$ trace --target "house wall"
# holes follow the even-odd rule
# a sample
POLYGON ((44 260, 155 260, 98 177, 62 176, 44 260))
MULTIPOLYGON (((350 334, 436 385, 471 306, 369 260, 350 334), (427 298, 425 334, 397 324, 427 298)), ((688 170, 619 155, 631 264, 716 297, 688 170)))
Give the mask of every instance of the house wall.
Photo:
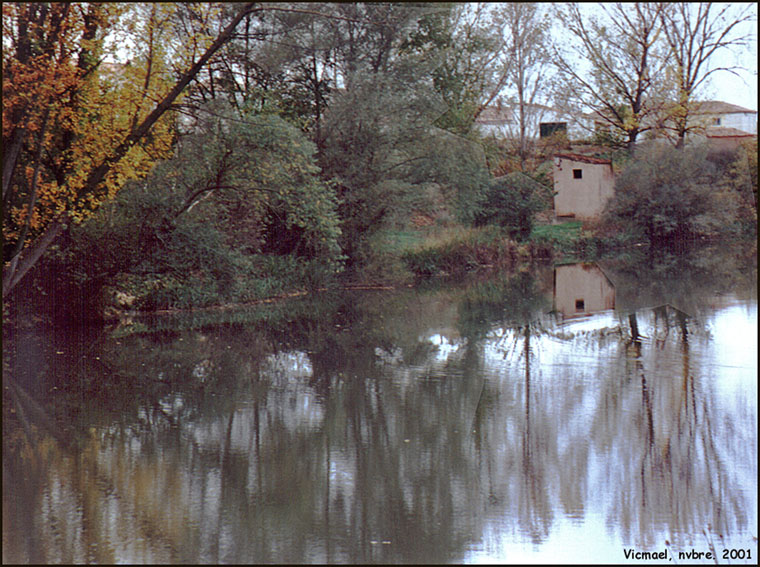
POLYGON ((566 158, 554 157, 554 189, 556 193, 554 199, 555 215, 562 216, 572 215, 579 219, 592 219, 598 217, 602 212, 607 202, 614 195, 614 177, 611 164, 593 164, 572 160, 566 158), (572 172, 579 168, 583 174, 581 179, 575 179, 572 172))
MULTIPOLYGON (((527 113, 526 128, 526 136, 530 139, 538 139, 540 135, 540 123, 555 122, 567 122, 567 133, 570 140, 587 138, 592 130, 590 120, 581 116, 571 116, 553 109, 543 107, 537 108, 530 106, 527 113)), ((493 136, 503 139, 516 139, 519 135, 518 107, 511 107, 500 112, 498 116, 482 117, 477 120, 476 125, 480 132, 486 136, 493 136)))
POLYGON ((564 113, 556 111, 550 109, 543 112, 538 118, 533 136, 539 137, 539 127, 541 123, 563 122, 567 123, 567 135, 570 140, 586 139, 592 131, 591 121, 585 118, 577 116, 569 116, 564 113))
POLYGON ((751 113, 727 113, 712 116, 709 125, 715 125, 714 119, 720 119, 720 126, 734 128, 753 134, 757 134, 757 113, 751 113))

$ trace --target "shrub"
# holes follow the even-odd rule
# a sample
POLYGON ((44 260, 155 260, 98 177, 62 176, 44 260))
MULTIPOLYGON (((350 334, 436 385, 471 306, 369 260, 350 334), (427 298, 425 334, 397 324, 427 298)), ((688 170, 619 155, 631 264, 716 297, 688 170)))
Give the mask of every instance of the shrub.
POLYGON ((402 258, 409 270, 419 276, 426 277, 439 274, 456 275, 477 269, 484 266, 512 266, 518 257, 518 249, 514 242, 503 237, 500 232, 488 227, 477 229, 464 229, 451 234, 440 240, 427 241, 404 253, 402 258))
POLYGON ((630 227, 640 237, 655 245, 664 244, 718 234, 730 229, 736 217, 736 192, 728 185, 721 169, 708 159, 708 148, 703 145, 692 145, 679 149, 660 143, 652 142, 636 151, 632 160, 617 179, 615 185, 615 195, 608 204, 604 217, 605 224, 630 227))
POLYGON ((541 197, 550 190, 522 173, 515 172, 493 180, 487 189, 484 202, 481 209, 475 217, 475 226, 482 226, 491 223, 497 225, 513 239, 520 241, 526 240, 530 234, 533 227, 533 218, 536 213, 544 209, 546 200, 541 197))

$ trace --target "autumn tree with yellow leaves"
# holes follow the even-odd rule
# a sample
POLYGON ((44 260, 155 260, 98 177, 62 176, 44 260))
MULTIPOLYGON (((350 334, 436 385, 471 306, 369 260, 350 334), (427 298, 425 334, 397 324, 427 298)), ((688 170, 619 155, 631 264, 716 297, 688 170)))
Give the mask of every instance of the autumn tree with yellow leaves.
POLYGON ((3 296, 13 289, 67 225, 83 221, 104 202, 113 197, 127 180, 145 175, 156 161, 166 157, 171 153, 173 132, 171 111, 189 83, 232 34, 239 22, 259 6, 243 3, 218 32, 209 34, 208 19, 222 8, 217 4, 194 4, 192 18, 184 18, 182 33, 177 33, 177 4, 73 3, 4 3, 2 8, 3 44, 3 296), (124 53, 129 60, 117 64, 124 53))

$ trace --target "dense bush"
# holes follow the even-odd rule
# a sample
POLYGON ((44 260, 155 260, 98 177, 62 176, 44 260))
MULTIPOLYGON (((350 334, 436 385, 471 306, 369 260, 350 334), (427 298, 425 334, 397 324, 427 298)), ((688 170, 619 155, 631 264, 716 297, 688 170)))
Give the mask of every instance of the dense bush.
POLYGON ((743 142, 730 156, 731 162, 727 167, 730 183, 735 189, 739 198, 739 219, 743 232, 753 237, 757 232, 757 223, 758 151, 757 138, 743 142))
POLYGON ((511 267, 515 262, 520 252, 515 242, 502 236, 499 231, 489 227, 464 229, 447 235, 442 240, 429 240, 403 253, 402 258, 409 270, 417 276, 427 277, 440 274, 455 275, 487 266, 511 267))
POLYGON ((632 160, 617 179, 615 185, 615 195, 608 204, 604 217, 605 224, 633 231, 641 238, 654 245, 665 244, 707 236, 712 236, 734 230, 738 209, 738 196, 723 168, 709 159, 709 149, 703 145, 692 145, 678 149, 663 143, 652 142, 637 150, 632 160))
MULTIPOLYGON (((64 302, 73 295, 99 297, 118 290, 136 298, 132 306, 142 308, 186 307, 260 299, 289 289, 322 286, 340 269, 339 231, 334 188, 320 180, 313 158, 314 147, 300 132, 276 116, 240 115, 218 105, 205 108, 188 133, 181 139, 175 158, 159 164, 145 180, 131 183, 84 225, 73 227, 46 258, 47 272, 56 274, 56 288, 67 290, 58 302, 64 302)), ((97 301, 90 308, 98 310, 97 301)))
POLYGON ((492 180, 486 192, 485 199, 474 219, 476 227, 491 224, 497 225, 513 239, 520 241, 526 240, 531 233, 534 215, 546 207, 546 194, 550 194, 550 190, 522 173, 516 172, 492 180))

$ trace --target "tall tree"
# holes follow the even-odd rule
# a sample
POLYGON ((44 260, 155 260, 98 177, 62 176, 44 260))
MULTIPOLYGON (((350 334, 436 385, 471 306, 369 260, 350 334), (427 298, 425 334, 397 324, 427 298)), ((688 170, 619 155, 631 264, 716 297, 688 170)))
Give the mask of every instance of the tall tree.
POLYGON ((659 13, 659 17, 669 49, 668 58, 672 63, 670 71, 674 74, 677 100, 667 110, 667 118, 671 125, 669 130, 674 133, 679 147, 683 146, 685 138, 688 132, 701 126, 693 120, 697 106, 695 102, 700 89, 711 75, 720 71, 735 72, 737 66, 712 66, 711 62, 716 53, 733 48, 746 46, 750 36, 740 32, 740 24, 751 21, 753 4, 748 4, 737 10, 734 5, 715 6, 708 2, 692 3, 688 2, 664 3, 659 13))
POLYGON ((628 3, 600 4, 600 12, 595 13, 575 3, 562 6, 556 11, 572 42, 568 49, 555 49, 555 60, 559 71, 569 82, 565 95, 567 102, 578 109, 587 108, 594 111, 596 119, 623 136, 629 148, 634 146, 640 134, 652 128, 655 122, 649 118, 655 116, 662 98, 655 91, 664 80, 662 57, 658 57, 662 4, 638 2, 628 3))
POLYGON ((127 4, 83 4, 43 3, 39 4, 3 4, 3 65, 8 72, 3 82, 3 141, 9 151, 4 160, 3 199, 5 205, 3 221, 4 252, 3 296, 12 290, 69 223, 81 221, 104 201, 113 197, 128 178, 145 174, 154 161, 170 151, 171 125, 165 116, 193 78, 228 39, 244 16, 257 8, 252 4, 240 5, 233 17, 215 36, 195 34, 187 44, 175 46, 173 54, 188 65, 175 77, 167 70, 162 51, 168 41, 164 36, 164 25, 175 5, 151 7, 127 4), (117 30, 133 44, 135 58, 122 68, 104 65, 106 37, 117 30), (22 151, 31 156, 25 169, 17 167, 22 151), (129 27, 136 20, 147 27, 129 27))
POLYGON ((339 15, 343 18, 332 22, 337 88, 330 96, 330 107, 325 117, 320 162, 325 175, 336 180, 341 201, 340 210, 343 225, 342 244, 351 261, 363 262, 369 236, 391 219, 402 220, 416 207, 429 208, 433 199, 440 199, 451 205, 475 201, 464 197, 477 191, 485 165, 480 147, 464 137, 436 127, 450 100, 446 100, 436 82, 440 59, 430 55, 437 52, 431 45, 414 45, 428 40, 414 36, 439 13, 444 14, 438 6, 406 4, 386 5, 341 5, 339 15))
POLYGON ((503 19, 499 19, 499 6, 489 3, 464 3, 454 4, 441 3, 433 5, 423 14, 404 46, 404 50, 410 50, 423 55, 433 62, 432 78, 436 89, 448 107, 437 122, 438 126, 459 135, 470 136, 477 118, 485 108, 495 100, 507 83, 512 69, 512 54, 507 45, 503 19))
POLYGON ((528 153, 528 128, 537 116, 535 104, 539 95, 543 92, 547 76, 549 57, 547 46, 549 24, 549 14, 544 12, 538 3, 509 2, 500 6, 498 14, 503 23, 507 39, 506 47, 511 60, 510 70, 508 77, 507 87, 516 94, 518 126, 517 139, 517 150, 520 160, 522 170, 528 153))

